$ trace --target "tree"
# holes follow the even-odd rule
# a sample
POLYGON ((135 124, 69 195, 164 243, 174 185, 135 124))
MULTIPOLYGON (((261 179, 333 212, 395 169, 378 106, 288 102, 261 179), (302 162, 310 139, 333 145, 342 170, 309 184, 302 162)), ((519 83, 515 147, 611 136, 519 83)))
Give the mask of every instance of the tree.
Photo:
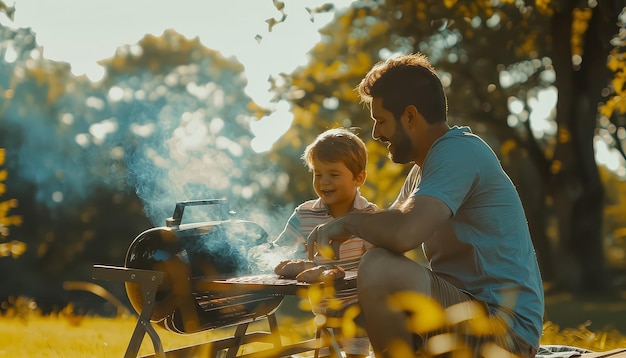
POLYGON ((171 212, 176 201, 203 198, 228 198, 238 211, 247 214, 265 210, 266 201, 270 202, 280 197, 282 190, 276 183, 280 182, 281 171, 251 149, 250 142, 253 136, 248 123, 261 109, 243 92, 246 82, 242 65, 233 59, 226 59, 217 52, 204 47, 197 38, 188 40, 171 29, 159 37, 147 35, 137 45, 121 47, 114 58, 103 62, 107 75, 103 81, 108 91, 109 113, 103 114, 104 118, 112 117, 120 126, 103 145, 117 146, 122 142, 129 143, 123 154, 129 167, 129 176, 155 225, 162 225, 171 212), (249 202, 255 202, 259 205, 254 207, 249 202))
MULTIPOLYGON (((9 211, 17 206, 17 200, 13 199, 8 200, 0 201, 0 259, 7 257, 17 258, 22 255, 26 248, 26 246, 22 241, 14 240, 8 242, 4 242, 8 239, 10 226, 19 226, 22 222, 21 216, 9 215, 9 211)), ((0 197, 6 192, 6 186, 2 183, 8 175, 8 171, 4 170, 0 170, 0 197)), ((4 148, 0 148, 0 165, 4 165, 5 153, 4 148)))
MULTIPOLYGON (((336 14, 335 21, 322 30, 323 40, 311 52, 310 64, 274 82, 277 97, 294 101, 294 124, 274 150, 285 162, 298 160, 291 153, 298 153, 314 135, 329 126, 362 126, 363 135, 370 130, 368 115, 355 96, 353 89, 373 63, 397 53, 423 52, 428 56, 440 73, 450 102, 450 123, 468 124, 495 148, 505 168, 517 185, 528 215, 531 232, 536 245, 545 279, 568 287, 595 288, 601 281, 603 267, 601 232, 602 187, 594 159, 593 145, 598 105, 606 94, 605 87, 610 79, 605 66, 609 48, 596 47, 608 42, 617 29, 611 25, 617 18, 618 1, 594 4, 551 1, 528 4, 511 1, 414 1, 393 0, 384 2, 356 1, 347 9, 336 14), (537 107, 539 99, 557 106, 556 110, 537 107), (569 257, 569 266, 553 258, 557 251, 558 258, 569 257), (555 248, 551 244, 552 238, 559 243, 555 248)), ((404 177, 398 173, 407 171, 386 161, 379 146, 369 141, 370 161, 368 180, 363 192, 383 207, 391 202, 404 177)), ((291 192, 302 192, 301 188, 291 187, 291 192)))
POLYGON ((600 133, 604 140, 614 147, 616 151, 620 153, 623 158, 626 158, 626 115, 626 97, 624 84, 626 80, 626 58, 624 54, 626 50, 626 6, 620 11, 618 23, 619 31, 611 40, 612 48, 606 64, 612 72, 613 76, 610 87, 611 93, 608 100, 601 106, 600 111, 602 115, 600 125, 600 133))
MULTIPOLYGON (((47 311, 54 305, 61 307, 66 296, 61 285, 64 280, 91 280, 91 266, 95 263, 123 265, 126 251, 133 238, 147 228, 164 225, 178 200, 227 198, 240 218, 258 218, 261 225, 274 225, 268 206, 281 203, 285 174, 251 149, 249 121, 263 111, 244 92, 246 81, 241 64, 203 46, 198 39, 187 39, 173 31, 167 31, 161 36, 148 35, 135 45, 121 46, 112 58, 102 61, 108 73, 102 82, 92 83, 85 77, 73 77, 69 65, 45 59, 31 30, 4 28, 0 30, 1 55, 0 104, 0 141, 6 149, 9 194, 21 201, 18 210, 25 223, 11 234, 27 243, 28 248, 18 261, 0 263, 0 271, 18 273, 0 277, 3 299, 12 294, 34 297, 47 311)), ((214 219, 213 212, 191 209, 184 218, 196 221, 214 219)))

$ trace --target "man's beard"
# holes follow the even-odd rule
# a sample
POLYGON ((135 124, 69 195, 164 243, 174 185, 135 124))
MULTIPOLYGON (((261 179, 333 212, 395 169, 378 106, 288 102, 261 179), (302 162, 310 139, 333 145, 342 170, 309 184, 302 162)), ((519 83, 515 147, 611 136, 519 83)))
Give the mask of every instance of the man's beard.
POLYGON ((389 142, 393 145, 389 147, 388 157, 394 162, 401 164, 405 164, 413 161, 412 154, 413 146, 411 141, 405 131, 399 126, 398 126, 389 142))

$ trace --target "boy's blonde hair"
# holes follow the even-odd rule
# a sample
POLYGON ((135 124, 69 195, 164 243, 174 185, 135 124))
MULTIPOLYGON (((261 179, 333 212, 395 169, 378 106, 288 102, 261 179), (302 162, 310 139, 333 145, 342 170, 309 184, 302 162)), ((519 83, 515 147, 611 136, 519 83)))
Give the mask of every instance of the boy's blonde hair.
POLYGON ((313 171, 313 158, 317 159, 323 162, 331 163, 342 162, 352 173, 354 177, 365 170, 367 162, 367 151, 364 143, 356 134, 345 128, 334 128, 321 133, 312 143, 307 146, 302 156, 302 158, 309 169, 309 171, 313 171))

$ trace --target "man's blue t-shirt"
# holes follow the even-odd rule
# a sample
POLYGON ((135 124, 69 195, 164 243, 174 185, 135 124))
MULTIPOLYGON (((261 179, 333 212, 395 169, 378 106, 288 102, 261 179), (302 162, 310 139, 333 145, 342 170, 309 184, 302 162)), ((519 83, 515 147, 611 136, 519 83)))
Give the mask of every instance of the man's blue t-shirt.
POLYGON ((492 312, 498 312, 516 332, 534 346, 538 346, 542 330, 544 307, 542 282, 524 211, 518 194, 513 184, 502 168, 497 157, 488 145, 468 128, 455 126, 433 144, 429 151, 421 169, 421 178, 412 195, 425 195, 435 197, 444 202, 451 210, 453 214, 449 221, 424 243, 424 252, 430 263, 431 269, 441 277, 480 300, 488 304, 492 312))

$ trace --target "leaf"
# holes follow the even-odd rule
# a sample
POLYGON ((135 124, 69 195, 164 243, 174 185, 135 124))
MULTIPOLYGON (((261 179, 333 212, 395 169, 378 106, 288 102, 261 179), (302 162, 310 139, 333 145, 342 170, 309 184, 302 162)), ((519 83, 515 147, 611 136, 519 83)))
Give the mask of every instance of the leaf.
POLYGON ((396 292, 388 298, 387 303, 391 310, 407 312, 408 316, 407 325, 410 331, 418 334, 433 331, 444 326, 446 322, 445 312, 442 306, 433 298, 419 293, 408 291, 396 292))
POLYGON ((9 7, 6 4, 4 1, 0 1, 0 12, 4 13, 12 22, 14 20, 15 10, 16 10, 14 5, 9 7))

